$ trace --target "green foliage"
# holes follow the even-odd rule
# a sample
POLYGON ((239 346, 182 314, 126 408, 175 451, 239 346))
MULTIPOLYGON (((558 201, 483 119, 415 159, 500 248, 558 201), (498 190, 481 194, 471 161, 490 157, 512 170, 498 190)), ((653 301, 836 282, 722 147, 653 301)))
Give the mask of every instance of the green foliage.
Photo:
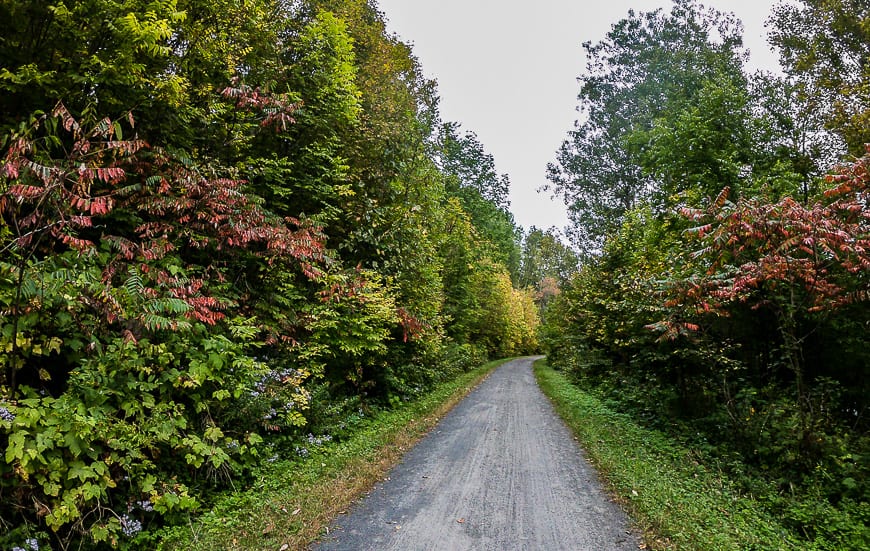
POLYGON ((506 207, 507 181, 472 133, 445 140, 438 112, 435 82, 426 81, 410 47, 387 33, 383 17, 369 0, 130 1, 91 0, 84 2, 0 2, 0 134, 0 450, 0 545, 12 547, 31 537, 83 548, 150 546, 154 527, 184 520, 234 481, 239 485, 262 459, 304 448, 315 433, 351 438, 373 411, 399 406, 495 355, 534 351, 538 316, 530 294, 516 290, 520 233, 506 207))
POLYGON ((538 314, 531 293, 517 290, 512 287, 509 276, 503 268, 491 263, 481 263, 471 275, 472 292, 477 301, 471 328, 472 341, 479 343, 487 349, 490 355, 504 357, 534 352, 537 347, 536 331, 538 314))
POLYGON ((799 197, 805 202, 819 192, 819 179, 837 159, 843 147, 834 134, 820 130, 824 127, 822 115, 814 101, 806 96, 800 84, 791 79, 764 74, 756 74, 750 84, 751 102, 756 115, 752 120, 752 127, 749 131, 755 156, 754 169, 756 178, 748 192, 752 196, 762 195, 774 201, 786 196, 799 197))
POLYGON ((458 198, 482 242, 487 256, 507 266, 514 282, 518 281, 519 263, 519 232, 509 211, 508 190, 510 183, 507 175, 497 175, 493 157, 485 152, 482 145, 473 132, 467 132, 462 136, 458 136, 459 124, 445 123, 439 130, 436 155, 438 164, 445 178, 446 191, 449 196, 458 198))
POLYGON ((3 66, 0 70, 0 86, 4 91, 0 111, 4 114, 0 127, 4 133, 34 111, 46 108, 61 98, 75 109, 82 109, 92 102, 98 102, 114 115, 147 102, 178 102, 183 78, 167 69, 171 54, 170 41, 174 30, 185 20, 185 13, 175 0, 139 1, 91 0, 84 2, 49 2, 29 1, 4 2, 0 8, 0 31, 4 37, 0 50, 3 66))
POLYGON ((870 66, 865 46, 870 38, 870 9, 864 2, 852 0, 803 0, 795 3, 782 3, 776 7, 771 18, 770 43, 779 49, 783 66, 796 80, 800 91, 824 119, 816 128, 820 130, 823 126, 842 137, 851 155, 863 156, 865 143, 870 142, 868 130, 870 119, 870 66))
POLYGON ((100 344, 101 352, 83 360, 69 376, 66 389, 57 399, 24 384, 6 408, 15 419, 2 425, 8 437, 4 467, 4 493, 15 491, 16 480, 29 482, 27 497, 48 528, 56 532, 71 526, 88 534, 94 541, 117 541, 134 534, 124 529, 124 522, 144 522, 153 517, 151 511, 164 515, 195 507, 198 501, 190 492, 190 472, 200 472, 207 477, 224 477, 233 463, 250 461, 256 456, 257 432, 222 431, 224 412, 228 404, 252 386, 254 378, 266 368, 244 355, 243 346, 200 329, 163 338, 159 344, 143 339, 135 343, 119 338, 100 344), (131 517, 131 506, 146 502, 151 504, 131 517))
POLYGON ((551 188, 564 198, 574 225, 572 235, 582 254, 596 255, 609 234, 618 229, 625 214, 643 202, 652 201, 659 211, 684 201, 702 198, 721 189, 720 177, 736 178, 747 152, 738 146, 746 141, 746 83, 740 67, 741 29, 734 16, 707 9, 692 0, 677 0, 669 12, 659 11, 637 14, 631 10, 626 18, 616 23, 601 43, 584 43, 588 59, 586 74, 581 77, 580 107, 583 117, 559 150, 556 162, 547 167, 551 188))
POLYGON ((773 204, 762 198, 745 198, 732 205, 722 193, 707 209, 682 209, 693 218, 693 227, 678 233, 685 224, 639 209, 628 214, 619 232, 611 236, 599 257, 585 265, 550 307, 544 333, 545 348, 552 362, 584 388, 595 389, 649 427, 665 431, 702 449, 704 462, 725 472, 741 491, 764 497, 766 507, 804 545, 817 549, 860 548, 867 543, 865 465, 854 458, 866 455, 866 428, 858 413, 867 407, 858 373, 867 373, 867 355, 859 350, 840 346, 864 333, 853 322, 867 318, 856 306, 865 302, 867 282, 865 188, 866 159, 861 159, 830 177, 828 194, 804 206, 787 197, 773 204))
MULTIPOLYGON (((6 443, 0 490, 6 495, 3 517, 19 525, 48 527, 65 545, 79 534, 94 542, 108 542, 113 546, 141 530, 142 522, 159 515, 170 516, 197 505, 195 486, 226 479, 234 469, 256 459, 261 423, 239 423, 235 409, 271 372, 268 365, 253 358, 258 330, 248 318, 227 320, 223 311, 237 295, 221 281, 239 264, 231 265, 229 251, 236 250, 236 258, 259 254, 283 261, 318 261, 320 245, 306 229, 297 234, 257 206, 254 198, 239 194, 233 180, 205 178, 188 159, 178 159, 138 142, 117 141, 118 125, 104 118, 88 130, 60 104, 50 116, 39 119, 29 133, 14 137, 1 169, 7 183, 0 201, 5 227, 3 248, 11 254, 2 265, 2 302, 7 313, 2 324, 0 389, 7 417, 2 427, 6 443), (194 265, 203 251, 211 253, 212 266, 194 265), (131 516, 134 504, 146 502, 145 517, 131 516), (71 139, 72 146, 56 157, 61 141, 71 139)), ((282 414, 289 425, 298 425, 308 396, 300 389, 306 372, 285 373, 279 382, 293 397, 283 402, 282 414)))
POLYGON ((555 280, 558 285, 565 285, 579 268, 579 260, 574 252, 561 241, 561 237, 554 227, 544 231, 533 226, 523 240, 522 263, 520 278, 520 284, 524 287, 538 287, 547 278, 555 280))
POLYGON ((348 181, 349 166, 343 146, 349 132, 357 127, 361 114, 361 93, 358 87, 353 43, 345 23, 329 11, 287 22, 294 27, 302 25, 283 46, 282 59, 285 64, 281 76, 282 85, 288 87, 300 101, 300 109, 294 113, 294 123, 278 135, 269 136, 259 135, 259 141, 248 151, 244 166, 251 172, 253 189, 267 200, 272 210, 285 216, 303 213, 326 223, 340 218, 341 196, 352 193, 348 181))
POLYGON ((604 402, 594 393, 577 388, 552 369, 538 364, 535 372, 543 389, 577 435, 591 459, 603 473, 608 483, 623 499, 627 507, 647 531, 650 547, 660 549, 777 549, 792 547, 807 549, 863 549, 870 541, 870 532, 866 527, 868 509, 866 503, 844 502, 838 507, 832 506, 818 494, 797 495, 782 493, 776 488, 762 483, 747 492, 741 490, 742 484, 720 471, 706 454, 704 443, 681 440, 643 426, 630 416, 615 409, 626 407, 621 401, 604 402))
POLYGON ((399 326, 400 320, 391 290, 378 282, 376 273, 359 272, 348 275, 339 275, 327 278, 321 304, 310 305, 305 315, 309 320, 307 328, 310 333, 305 346, 300 352, 300 359, 319 365, 317 371, 323 373, 333 384, 349 384, 353 394, 372 390, 374 373, 385 366, 387 344, 394 328, 399 326))
POLYGON ((695 205, 705 198, 716 194, 726 185, 737 191, 743 179, 741 173, 748 160, 749 147, 747 97, 746 86, 741 73, 729 75, 715 75, 701 85, 692 98, 669 113, 655 120, 650 131, 635 131, 629 139, 632 144, 641 144, 640 163, 646 173, 653 176, 659 187, 656 202, 664 206, 685 203, 695 205))
MULTIPOLYGON (((598 362, 597 355, 601 354, 620 363, 627 363, 653 344, 654 336, 644 329, 645 321, 657 315, 661 308, 656 300, 657 286, 655 279, 673 261, 675 236, 669 220, 659 220, 648 206, 628 212, 620 230, 609 239, 601 256, 583 266, 552 303, 550 312, 547 317, 548 353, 567 359, 581 350, 590 349, 597 351, 590 355, 590 363, 583 362, 576 367, 588 366, 589 373, 578 373, 578 376, 601 376, 603 371, 595 367, 608 368, 609 361, 598 362), (570 319, 570 329, 560 336, 570 319)), ((668 353, 657 346, 652 346, 651 357, 668 353)))
POLYGON ((740 27, 731 17, 702 10, 695 2, 677 1, 670 13, 632 14, 615 25, 604 41, 587 48, 591 63, 580 96, 586 117, 563 147, 549 175, 556 189, 572 202, 584 264, 547 308, 541 341, 552 363, 579 385, 598 393, 647 427, 661 430, 699 449, 699 460, 729 476, 738 491, 761 497, 768 514, 782 518, 780 525, 801 547, 823 549, 866 547, 867 487, 864 483, 867 453, 866 388, 868 353, 855 343, 865 338, 868 267, 866 157, 832 169, 841 148, 837 134, 853 148, 861 127, 863 64, 857 57, 863 10, 846 2, 783 4, 774 13, 773 41, 782 50, 789 77, 745 76, 739 55, 740 27))
POLYGON ((435 83, 425 81, 409 47, 387 33, 382 16, 368 0, 274 2, 270 0, 119 2, 96 0, 76 3, 26 2, 0 4, 0 66, 2 153, 0 164, 0 427, 0 545, 13 547, 30 538, 85 548, 150 546, 154 527, 184 520, 234 480, 239 484, 261 459, 299 450, 320 451, 323 433, 344 439, 361 429, 371 412, 400 405, 479 364, 488 355, 534 350, 537 315, 530 296, 511 287, 518 265, 518 232, 506 207, 507 179, 494 173, 494 161, 469 134, 456 151, 467 181, 442 166, 435 83))

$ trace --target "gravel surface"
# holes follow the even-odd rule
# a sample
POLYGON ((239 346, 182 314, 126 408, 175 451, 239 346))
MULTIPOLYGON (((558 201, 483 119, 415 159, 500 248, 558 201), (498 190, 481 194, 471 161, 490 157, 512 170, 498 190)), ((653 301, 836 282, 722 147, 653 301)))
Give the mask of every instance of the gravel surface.
POLYGON ((535 358, 522 358, 501 366, 436 426, 370 494, 329 527, 329 533, 313 550, 396 551, 507 550, 638 550, 639 539, 624 514, 601 489, 596 474, 566 428, 536 384, 530 367, 535 358))

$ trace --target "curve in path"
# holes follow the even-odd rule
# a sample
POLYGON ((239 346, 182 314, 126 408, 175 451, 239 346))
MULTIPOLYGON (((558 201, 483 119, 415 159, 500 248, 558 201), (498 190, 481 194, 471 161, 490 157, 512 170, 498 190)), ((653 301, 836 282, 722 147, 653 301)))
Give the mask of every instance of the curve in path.
POLYGON ((437 425, 370 494, 330 527, 328 536, 312 549, 319 551, 532 550, 638 550, 638 540, 623 512, 602 492, 596 474, 536 383, 530 366, 535 358, 521 358, 501 366, 437 425))

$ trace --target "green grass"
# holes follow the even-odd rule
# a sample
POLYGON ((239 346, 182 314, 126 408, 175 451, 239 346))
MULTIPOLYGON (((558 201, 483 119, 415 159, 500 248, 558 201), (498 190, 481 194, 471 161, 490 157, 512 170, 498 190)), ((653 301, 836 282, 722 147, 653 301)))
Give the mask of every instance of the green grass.
POLYGON ((302 549, 322 534, 330 522, 385 475, 388 470, 454 406, 491 372, 507 359, 487 364, 439 386, 425 397, 394 410, 380 414, 368 425, 347 441, 328 445, 304 461, 278 461, 261 470, 252 487, 221 498, 212 510, 192 519, 188 526, 178 526, 164 531, 157 549, 184 550, 302 549))
POLYGON ((628 416, 605 407, 599 399, 574 386, 561 374, 540 361, 535 363, 535 374, 542 389, 577 437, 591 462, 596 466, 611 491, 643 530, 647 547, 656 549, 701 550, 705 551, 806 549, 806 542, 799 543, 758 501, 737 491, 727 478, 699 464, 693 452, 661 433, 640 427, 628 416))

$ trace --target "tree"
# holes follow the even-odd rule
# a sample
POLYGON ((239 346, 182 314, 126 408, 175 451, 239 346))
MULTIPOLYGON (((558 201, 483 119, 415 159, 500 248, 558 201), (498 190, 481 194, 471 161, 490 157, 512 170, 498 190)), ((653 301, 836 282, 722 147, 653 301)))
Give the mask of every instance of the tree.
MULTIPOLYGON (((867 208, 870 156, 865 156, 828 179, 834 186, 826 192, 824 200, 805 206, 788 197, 772 204, 757 198, 745 198, 733 204, 727 200, 727 189, 705 210, 685 209, 684 213, 699 225, 691 230, 703 247, 696 255, 703 272, 676 285, 671 303, 694 307, 697 313, 714 312, 727 316, 730 303, 749 303, 755 309, 769 309, 775 317, 786 364, 794 376, 801 423, 801 443, 809 447, 815 436, 808 420, 812 408, 805 373, 804 342, 818 327, 816 316, 856 303, 870 301, 870 215, 867 208)), ((656 325, 668 339, 699 328, 697 324, 683 321, 672 321, 656 325)))
POLYGON ((767 496, 773 512, 811 548, 864 548, 865 542, 866 465, 848 458, 866 455, 867 370, 870 360, 866 345, 870 277, 867 154, 823 178, 847 143, 857 156, 866 84, 866 2, 808 1, 780 6, 774 19, 777 44, 789 47, 788 76, 743 75, 739 25, 730 17, 704 11, 693 2, 676 2, 670 13, 635 14, 616 24, 603 42, 586 48, 591 58, 580 96, 583 116, 550 169, 551 186, 571 205, 584 258, 581 267, 549 305, 541 335, 548 358, 578 384, 606 395, 640 423, 667 431, 691 444, 746 491, 767 496))
POLYGON ((139 123, 139 137, 169 146, 191 148, 206 146, 204 138, 216 128, 209 123, 215 90, 225 87, 235 77, 245 74, 253 85, 268 85, 274 80, 276 49, 281 43, 276 31, 289 13, 273 0, 247 0, 243 5, 230 1, 176 0, 140 1, 94 0, 67 3, 27 0, 20 2, 3 2, 0 6, 0 31, 6 39, 0 44, 1 74, 0 128, 4 133, 17 127, 35 111, 48 109, 60 99, 75 116, 88 112, 116 118, 132 110, 139 123))
POLYGON ((545 231, 532 227, 523 242, 521 269, 519 283, 522 288, 529 288, 535 290, 536 301, 542 314, 553 298, 561 292, 561 288, 567 285, 579 266, 579 260, 574 252, 563 243, 560 236, 555 228, 551 228, 545 231))
POLYGON ((536 328, 538 324, 538 316, 531 293, 514 289, 509 275, 504 267, 485 259, 475 266, 470 279, 475 306, 470 327, 471 341, 478 343, 486 349, 491 357, 503 357, 533 352, 537 348, 536 328))
POLYGON ((562 237, 557 229, 553 228, 542 230, 533 226, 523 241, 523 256, 520 282, 522 287, 533 287, 546 278, 553 278, 560 284, 566 284, 577 270, 578 266, 578 260, 575 253, 561 241, 562 237))
POLYGON ((444 123, 439 130, 439 149, 436 153, 441 170, 456 179, 452 184, 454 193, 464 189, 470 189, 476 191, 478 195, 499 209, 506 210, 510 205, 508 197, 510 183, 507 175, 497 173, 493 156, 485 151, 475 133, 468 131, 463 135, 458 136, 460 125, 456 123, 444 123))
POLYGON ((741 26, 732 16, 705 9, 693 1, 677 0, 668 14, 659 10, 639 15, 630 10, 628 17, 615 24, 604 40, 597 44, 584 43, 588 59, 586 76, 581 77, 580 109, 583 116, 559 150, 556 162, 548 166, 549 187, 564 198, 575 226, 572 236, 585 256, 600 251, 606 236, 618 228, 625 213, 645 200, 652 199, 661 211, 681 200, 673 195, 688 190, 696 190, 695 196, 707 194, 721 174, 733 179, 742 161, 744 140, 740 129, 744 127, 745 81, 740 67, 741 26), (679 153, 687 149, 698 154, 692 158, 684 158, 679 153), (708 114, 703 108, 713 108, 715 115, 708 114))
POLYGON ((473 132, 466 132, 462 137, 458 136, 459 124, 445 123, 440 127, 436 152, 436 160, 444 176, 447 194, 458 198, 464 210, 469 214, 471 222, 491 258, 507 266, 516 283, 519 267, 519 231, 509 210, 508 194, 510 183, 507 175, 497 173, 493 156, 487 153, 473 132))
POLYGON ((826 127, 843 138, 851 155, 858 156, 864 154, 864 144, 870 142, 870 60, 867 45, 870 41, 870 7, 865 0, 802 0, 798 3, 781 3, 775 9, 770 19, 770 42, 779 49, 783 65, 790 76, 795 79, 800 87, 800 93, 816 104, 824 116, 826 127))
POLYGON ((805 88, 793 78, 782 77, 767 73, 756 73, 750 83, 752 117, 750 130, 751 148, 754 153, 753 182, 749 191, 753 195, 764 195, 775 201, 785 196, 800 197, 804 203, 820 192, 818 185, 828 168, 835 164, 845 148, 837 134, 824 130, 823 113, 814 100, 806 95, 805 88))
POLYGON ((186 16, 179 8, 175 0, 126 2, 111 0, 65 3, 25 0, 0 4, 0 32, 4 37, 0 50, 3 66, 0 70, 0 88, 3 92, 0 102, 0 129, 4 134, 20 123, 26 123, 29 115, 37 110, 46 109, 62 98, 75 114, 87 106, 98 104, 102 113, 114 117, 134 107, 176 102, 181 99, 182 76, 168 69, 171 52, 168 41, 186 16))
POLYGON ((435 82, 425 80, 410 47, 388 32, 373 0, 131 0, 0 2, 0 292, 0 444, 0 546, 10 547, 51 530, 61 547, 123 545, 148 521, 171 521, 257 462, 259 453, 293 449, 304 432, 346 430, 338 423, 362 407, 388 407, 492 356, 535 350, 537 315, 530 292, 516 290, 520 233, 507 209, 507 181, 474 135, 440 123, 435 82))
POLYGON ((649 131, 636 130, 629 139, 639 152, 639 161, 645 173, 653 176, 657 188, 652 193, 652 200, 662 211, 679 204, 697 205, 705 198, 716 195, 725 185, 735 190, 743 186, 745 179, 743 172, 751 166, 750 141, 747 125, 749 120, 747 85, 738 69, 730 76, 718 75, 703 83, 691 99, 655 120, 649 131))
POLYGON ((0 302, 6 314, 0 323, 0 400, 8 414, 2 421, 6 459, 0 466, 0 491, 12 490, 16 497, 3 501, 3 516, 24 524, 41 520, 64 542, 80 533, 97 541, 116 541, 132 521, 124 512, 128 503, 146 500, 161 514, 194 507, 197 499, 188 493, 190 476, 211 469, 227 474, 233 461, 248 461, 260 438, 259 416, 238 424, 238 408, 262 406, 240 400, 258 382, 273 381, 286 391, 281 413, 289 425, 300 424, 307 396, 301 385, 310 374, 299 368, 278 376, 260 359, 254 337, 264 329, 237 304, 242 295, 232 283, 255 259, 317 278, 324 258, 323 238, 315 228, 277 217, 263 209, 255 197, 242 193, 243 182, 215 175, 208 169, 139 140, 120 140, 122 121, 107 119, 81 123, 59 103, 51 114, 34 120, 26 132, 10 137, 0 168, 0 240, 0 302), (184 458, 179 462, 165 460, 163 456, 184 458))
MULTIPOLYGON (((252 174, 252 188, 269 202, 271 210, 283 215, 304 214, 326 224, 340 219, 341 195, 349 191, 349 168, 344 142, 360 122, 361 110, 361 94, 357 82, 358 70, 352 42, 346 23, 330 12, 321 11, 288 21, 287 38, 283 41, 281 54, 284 65, 274 86, 286 87, 299 101, 299 108, 294 114, 294 124, 281 134, 261 137, 247 148, 234 162, 243 162, 247 173, 252 174)), ((233 123, 227 128, 234 128, 239 124, 232 118, 233 123)))

